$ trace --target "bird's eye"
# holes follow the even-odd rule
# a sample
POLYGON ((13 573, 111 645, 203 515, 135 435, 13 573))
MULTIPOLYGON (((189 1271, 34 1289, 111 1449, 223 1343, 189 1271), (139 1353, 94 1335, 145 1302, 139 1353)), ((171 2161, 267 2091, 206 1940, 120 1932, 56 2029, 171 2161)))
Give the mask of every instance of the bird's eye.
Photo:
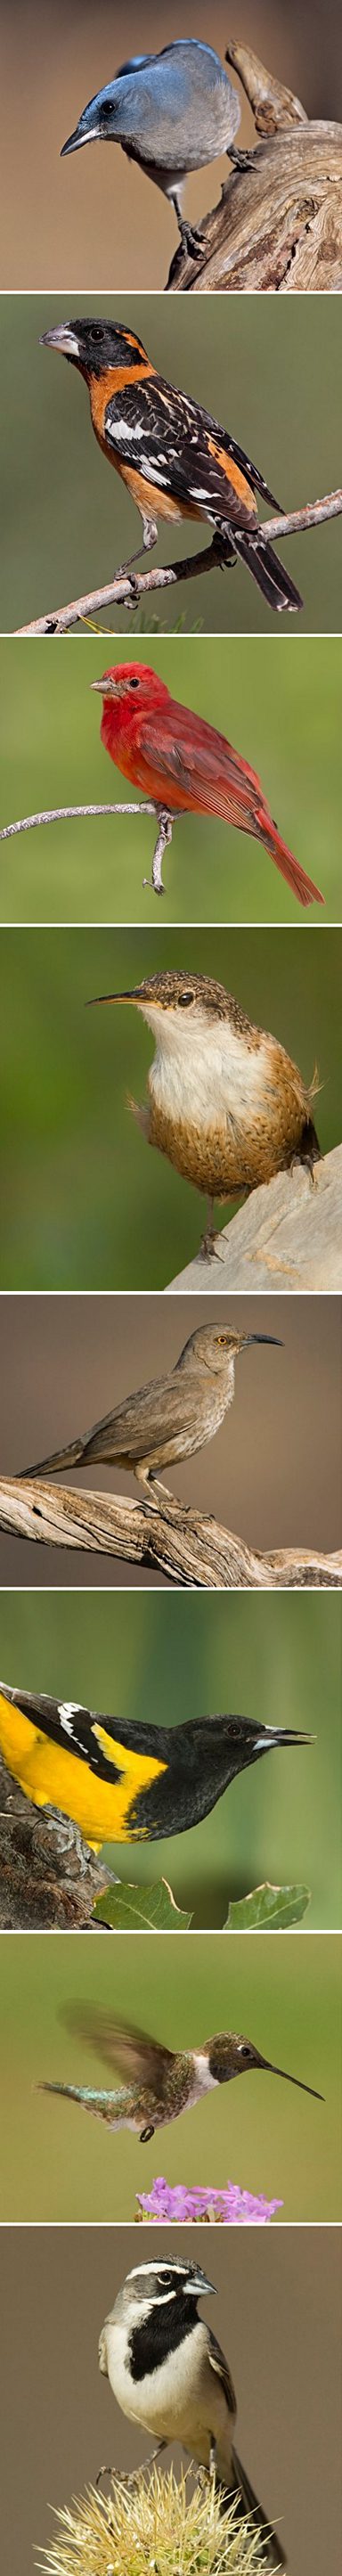
POLYGON ((227 1338, 226 1334, 221 1334, 216 1336, 216 1341, 219 1346, 227 1347, 227 1338))
POLYGON ((249 2060, 252 2058, 253 2053, 252 2049, 249 2044, 245 2044, 240 2047, 239 2052, 244 2059, 249 2060))
POLYGON ((194 997, 192 990, 178 995, 178 1003, 179 1007, 188 1007, 193 1003, 194 997))
POLYGON ((128 684, 131 689, 137 689, 140 684, 139 678, 136 676, 130 676, 128 684))

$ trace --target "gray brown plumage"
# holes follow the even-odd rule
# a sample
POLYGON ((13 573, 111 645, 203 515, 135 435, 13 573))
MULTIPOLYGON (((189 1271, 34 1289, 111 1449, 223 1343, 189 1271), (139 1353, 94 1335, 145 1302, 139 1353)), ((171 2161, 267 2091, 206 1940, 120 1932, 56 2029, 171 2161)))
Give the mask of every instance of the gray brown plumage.
POLYGON ((235 1358, 252 1342, 275 1342, 277 1337, 266 1334, 246 1333, 226 1327, 223 1322, 198 1327, 188 1339, 173 1369, 158 1380, 153 1380, 129 1396, 90 1431, 21 1473, 25 1477, 47 1475, 65 1468, 98 1460, 133 1470, 138 1483, 147 1486, 151 1481, 160 1483, 159 1469, 191 1456, 205 1444, 219 1427, 233 1399, 235 1358))

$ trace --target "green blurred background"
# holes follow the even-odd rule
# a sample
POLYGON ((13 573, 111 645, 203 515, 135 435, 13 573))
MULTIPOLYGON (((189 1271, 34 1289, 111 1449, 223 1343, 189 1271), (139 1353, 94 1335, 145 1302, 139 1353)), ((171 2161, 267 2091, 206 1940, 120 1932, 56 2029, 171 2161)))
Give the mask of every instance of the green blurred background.
MULTIPOLYGON (((99 277, 137 287, 164 285, 176 240, 176 224, 166 201, 118 149, 92 148, 60 163, 61 145, 77 121, 82 107, 112 77, 120 63, 144 47, 153 50, 184 34, 212 43, 223 59, 230 31, 226 0, 216 0, 214 9, 204 0, 172 0, 144 0, 143 26, 139 0, 96 0, 61 0, 31 0, 2 0, 2 138, 0 197, 2 254, 1 279, 5 287, 59 286, 61 279, 97 289, 99 277)), ((271 72, 294 89, 311 117, 330 117, 341 112, 340 0, 325 0, 324 21, 319 0, 271 0, 234 0, 234 37, 256 49, 271 72)), ((221 184, 228 179, 226 157, 202 171, 187 184, 186 205, 192 220, 200 221, 206 208, 218 202, 221 184)), ((255 137, 251 112, 235 75, 242 114, 239 142, 250 146, 255 137)))
MULTIPOLYGON (((2 408, 0 446, 3 546, 0 626, 11 631, 108 581, 139 542, 140 520, 118 476, 102 456, 92 432, 86 388, 70 366, 39 345, 40 334, 62 320, 89 313, 89 296, 68 292, 2 296, 0 364, 6 395, 2 408)), ((339 297, 259 297, 168 299, 158 295, 109 294, 103 289, 91 297, 91 313, 125 322, 140 335, 158 369, 211 411, 256 462, 286 511, 339 488, 341 467, 342 335, 339 297)), ((162 595, 157 606, 161 625, 172 631, 181 612, 188 629, 200 618, 205 629, 273 633, 278 624, 243 565, 180 585, 176 593, 162 595)), ((285 560, 306 601, 298 625, 304 632, 340 631, 342 555, 342 518, 285 542, 285 560)), ((202 531, 188 522, 159 534, 157 560, 169 563, 197 547, 202 531)), ((111 629, 134 632, 134 617, 109 611, 111 629)), ((287 613, 281 627, 293 632, 293 617, 287 613)))
POLYGON ((272 1942, 267 1935, 196 1936, 121 1935, 119 1953, 110 1935, 58 1935, 21 1936, 5 1941, 1 2001, 2 2133, 0 2153, 0 2220, 128 2221, 134 2216, 136 2192, 150 2189, 154 2175, 164 2174, 169 2182, 222 2185, 229 2178, 253 2192, 282 2199, 281 2221, 341 2220, 341 1936, 310 1936, 299 1944, 295 1933, 272 1942), (46 2079, 101 2086, 109 2081, 98 2057, 59 2026, 60 2007, 76 1996, 146 2027, 172 2048, 198 2047, 209 2032, 229 2027, 246 2033, 273 2062, 319 2088, 326 2100, 313 2100, 264 2072, 247 2074, 154 2137, 144 2151, 135 2135, 121 2130, 115 2138, 105 2126, 74 2104, 38 2095, 35 2088, 46 2079))
MULTIPOLYGON (((2 1207, 0 1286, 15 1288, 164 1288, 199 1248, 205 1203, 159 1152, 150 1150, 129 1107, 130 1099, 143 1102, 154 1049, 150 1032, 134 1008, 87 1010, 91 997, 126 990, 164 965, 203 972, 222 980, 254 1020, 273 1032, 297 1062, 309 1086, 317 1065, 320 1087, 314 1112, 323 1153, 340 1142, 342 1130, 340 1017, 342 932, 308 931, 304 945, 293 931, 164 930, 154 930, 3 930, 0 939, 0 1000, 2 1043, 2 1207)), ((231 1203, 217 1212, 219 1225, 235 1212, 231 1203)), ((213 1263, 213 1295, 220 1289, 218 1264, 213 1263)))
POLYGON ((278 1751, 234 1783, 204 1822, 191 1831, 148 1846, 139 1843, 107 1847, 108 1865, 122 1880, 147 1885, 167 1876, 178 1904, 192 1910, 195 1927, 223 1925, 230 1896, 238 1897, 267 1878, 274 1883, 306 1882, 311 1890, 309 1929, 340 1927, 342 1919, 341 1711, 341 1605, 336 1597, 310 1594, 177 1597, 111 1594, 33 1593, 25 1591, 1 1594, 1 1677, 6 1684, 82 1702, 99 1712, 172 1726, 209 1713, 240 1713, 261 1722, 293 1727, 316 1736, 311 1748, 278 1751))
POLYGON ((221 730, 260 775, 266 797, 285 840, 325 896, 325 910, 303 911, 259 843, 212 818, 187 816, 179 819, 164 864, 165 891, 162 906, 142 880, 151 873, 154 832, 153 819, 86 819, 38 829, 3 846, 0 852, 0 919, 12 921, 139 921, 154 928, 182 921, 275 921, 303 929, 341 918, 341 732, 342 638, 305 639, 292 627, 291 639, 279 633, 264 639, 263 654, 253 637, 148 637, 109 648, 85 635, 61 639, 53 658, 42 639, 0 641, 1 825, 41 809, 71 804, 135 800, 135 793, 106 755, 100 743, 101 701, 90 696, 91 681, 101 676, 106 662, 135 658, 159 673, 174 696, 221 730))

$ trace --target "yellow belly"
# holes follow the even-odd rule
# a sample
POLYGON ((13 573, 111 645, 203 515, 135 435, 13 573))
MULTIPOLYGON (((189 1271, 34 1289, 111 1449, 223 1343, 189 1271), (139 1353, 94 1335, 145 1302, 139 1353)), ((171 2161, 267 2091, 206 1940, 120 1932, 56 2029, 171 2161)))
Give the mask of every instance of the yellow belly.
POLYGON ((142 1829, 129 1830, 129 1813, 131 1804, 167 1767, 165 1763, 137 1753, 106 1736, 105 1728, 97 1727, 99 1741, 107 1746, 109 1758, 118 1765, 123 1776, 113 1785, 93 1774, 89 1765, 72 1751, 52 1741, 39 1726, 0 1694, 0 1750, 9 1770, 26 1796, 38 1807, 53 1806, 77 1825, 85 1840, 96 1850, 106 1841, 124 1841, 143 1838, 142 1829))

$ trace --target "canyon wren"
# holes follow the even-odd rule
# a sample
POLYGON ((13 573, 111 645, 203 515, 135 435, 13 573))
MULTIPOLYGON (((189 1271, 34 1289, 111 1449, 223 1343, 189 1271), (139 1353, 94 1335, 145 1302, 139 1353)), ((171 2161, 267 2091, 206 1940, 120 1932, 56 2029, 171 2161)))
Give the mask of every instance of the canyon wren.
POLYGON ((150 1145, 157 1147, 186 1179, 208 1199, 207 1222, 200 1249, 204 1255, 213 1250, 213 1202, 239 1198, 300 1161, 311 1175, 321 1153, 310 1108, 316 1085, 307 1091, 300 1072, 276 1038, 254 1024, 220 982, 205 976, 173 970, 153 974, 130 991, 98 998, 104 1002, 134 1004, 153 1032, 156 1052, 148 1074, 148 1102, 145 1107, 130 1106, 150 1145))

